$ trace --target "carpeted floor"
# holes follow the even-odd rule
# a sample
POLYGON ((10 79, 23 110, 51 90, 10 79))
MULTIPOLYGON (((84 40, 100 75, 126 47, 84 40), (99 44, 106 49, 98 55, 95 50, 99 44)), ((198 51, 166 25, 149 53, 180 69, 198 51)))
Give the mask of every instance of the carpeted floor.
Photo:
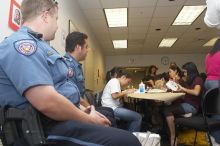
MULTIPOLYGON (((185 130, 181 132, 178 137, 178 143, 183 144, 186 146, 192 146, 194 142, 195 134, 195 130, 185 130)), ((206 134, 203 132, 198 132, 197 135, 196 146, 208 146, 207 137, 206 139, 206 134)))

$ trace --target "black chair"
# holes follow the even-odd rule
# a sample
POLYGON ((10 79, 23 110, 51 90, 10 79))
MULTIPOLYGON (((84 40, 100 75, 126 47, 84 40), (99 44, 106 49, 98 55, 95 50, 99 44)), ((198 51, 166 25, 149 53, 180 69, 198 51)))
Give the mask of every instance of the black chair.
POLYGON ((10 108, 6 108, 0 107, 0 136, 3 146, 13 146, 18 140, 19 139, 23 139, 28 146, 38 146, 47 144, 47 143, 43 130, 40 119, 38 113, 32 106, 28 106, 27 108, 20 110, 22 109, 10 108))
POLYGON ((86 99, 90 105, 94 105, 96 108, 97 104, 96 101, 96 97, 93 91, 88 89, 86 89, 85 92, 85 97, 86 99))
POLYGON ((102 90, 98 92, 97 92, 95 96, 96 96, 96 100, 97 106, 102 106, 101 101, 103 99, 101 99, 103 92, 103 90, 102 90))
MULTIPOLYGON (((219 90, 218 88, 214 88, 207 91, 203 97, 202 102, 201 100, 202 106, 202 114, 200 114, 187 118, 177 118, 175 119, 176 135, 178 132, 178 128, 181 127, 185 127, 195 129, 196 131, 194 142, 194 146, 195 146, 196 142, 197 135, 197 131, 203 131, 207 133, 210 144, 212 146, 212 143, 210 137, 210 132, 220 130, 220 121, 210 118, 210 116, 217 115, 219 115, 220 113, 220 101, 219 90)), ((174 143, 175 145, 175 142, 174 143)))

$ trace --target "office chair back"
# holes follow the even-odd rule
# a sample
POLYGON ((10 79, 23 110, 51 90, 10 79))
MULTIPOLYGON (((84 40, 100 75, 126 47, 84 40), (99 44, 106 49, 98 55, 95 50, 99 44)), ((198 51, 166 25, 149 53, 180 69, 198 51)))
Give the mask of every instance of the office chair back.
POLYGON ((86 89, 85 94, 85 96, 90 105, 98 106, 97 105, 96 100, 96 96, 95 96, 93 91, 91 90, 86 89))
POLYGON ((102 98, 103 90, 96 93, 96 102, 98 107, 103 105, 101 103, 102 98))
POLYGON ((209 115, 213 115, 220 114, 220 101, 219 92, 219 88, 215 88, 208 90, 204 96, 203 106, 203 110, 204 116, 209 115))

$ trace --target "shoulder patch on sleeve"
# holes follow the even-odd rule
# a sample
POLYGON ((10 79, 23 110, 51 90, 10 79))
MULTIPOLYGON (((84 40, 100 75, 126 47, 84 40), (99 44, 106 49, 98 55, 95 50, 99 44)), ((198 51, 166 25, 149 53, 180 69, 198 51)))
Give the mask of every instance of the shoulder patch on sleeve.
POLYGON ((24 56, 29 56, 35 53, 37 49, 37 46, 35 41, 34 40, 30 40, 26 39, 25 40, 21 40, 14 42, 14 46, 17 51, 21 54, 26 55, 24 56))

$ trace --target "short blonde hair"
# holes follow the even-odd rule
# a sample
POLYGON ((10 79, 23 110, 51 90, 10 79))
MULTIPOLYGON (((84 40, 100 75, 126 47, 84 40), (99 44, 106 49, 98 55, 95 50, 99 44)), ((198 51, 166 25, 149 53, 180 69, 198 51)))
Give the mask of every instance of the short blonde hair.
POLYGON ((42 12, 44 11, 48 11, 53 8, 58 6, 57 5, 58 3, 54 0, 23 0, 21 4, 22 21, 24 22, 33 18, 37 16, 42 12))

